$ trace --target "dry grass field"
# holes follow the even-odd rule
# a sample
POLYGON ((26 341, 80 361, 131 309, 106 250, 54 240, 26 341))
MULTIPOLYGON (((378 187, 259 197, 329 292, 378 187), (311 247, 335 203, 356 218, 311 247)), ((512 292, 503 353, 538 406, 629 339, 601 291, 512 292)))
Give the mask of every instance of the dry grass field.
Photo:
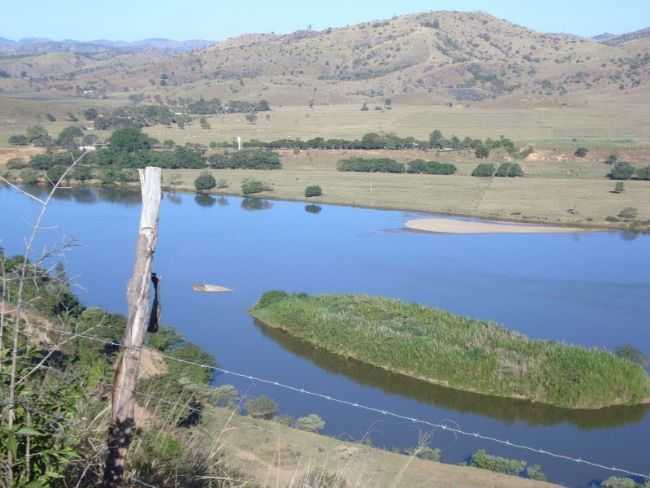
POLYGON ((207 426, 208 438, 220 440, 227 464, 244 470, 264 487, 293 486, 309 471, 323 470, 345 479, 348 486, 386 488, 390 487, 431 488, 454 487, 459 488, 482 487, 505 488, 538 488, 557 486, 552 484, 504 475, 480 469, 437 463, 339 440, 290 428, 275 422, 230 415, 230 411, 223 409, 213 409, 207 426))
MULTIPOLYGON (((258 197, 303 200, 305 186, 316 184, 323 188, 322 197, 308 199, 313 203, 330 203, 372 207, 435 212, 518 221, 612 227, 605 218, 616 215, 626 207, 638 208, 638 220, 650 220, 650 183, 642 181, 625 181, 625 192, 621 194, 611 193, 615 183, 605 178, 608 165, 594 162, 526 161, 521 164, 528 176, 523 178, 478 178, 469 176, 477 162, 458 163, 460 174, 449 176, 340 172, 336 170, 336 160, 351 155, 343 151, 304 151, 298 154, 286 150, 283 154, 284 169, 272 171, 237 170, 210 170, 216 179, 224 179, 229 184, 226 193, 240 194, 241 183, 247 178, 256 178, 270 185, 274 190, 254 195, 258 197)), ((163 178, 167 183, 177 178, 181 183, 178 188, 193 190, 193 182, 201 170, 165 170, 163 178)), ((401 152, 398 159, 407 160, 422 154, 415 152, 401 152)), ((377 151, 370 154, 388 156, 385 151, 377 151)))

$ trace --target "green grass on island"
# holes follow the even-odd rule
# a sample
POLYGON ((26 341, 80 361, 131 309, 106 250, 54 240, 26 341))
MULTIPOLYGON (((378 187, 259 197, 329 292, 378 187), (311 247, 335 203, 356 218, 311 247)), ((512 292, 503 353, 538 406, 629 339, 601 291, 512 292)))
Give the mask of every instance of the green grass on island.
POLYGON ((313 296, 272 291, 265 294, 251 311, 253 316, 268 327, 280 329, 311 344, 347 358, 351 358, 385 369, 456 389, 503 397, 525 399, 566 408, 591 409, 617 405, 641 404, 650 397, 650 378, 641 366, 601 349, 576 347, 551 341, 533 340, 520 333, 506 329, 493 322, 470 319, 439 310, 386 298, 357 295, 335 295, 313 296))

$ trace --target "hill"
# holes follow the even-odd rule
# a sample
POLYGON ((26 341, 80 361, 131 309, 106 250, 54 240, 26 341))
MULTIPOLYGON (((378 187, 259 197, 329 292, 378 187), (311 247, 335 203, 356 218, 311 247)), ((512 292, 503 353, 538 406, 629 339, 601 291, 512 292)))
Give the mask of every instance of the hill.
POLYGON ((650 53, 643 47, 580 38, 566 34, 542 34, 484 13, 441 11, 395 17, 391 19, 317 31, 307 30, 284 35, 268 34, 248 34, 220 42, 203 49, 173 55, 166 51, 130 52, 111 51, 84 53, 73 52, 7 56, 0 58, 1 88, 6 93, 75 94, 79 89, 101 97, 131 91, 143 92, 149 99, 185 96, 253 99, 263 97, 276 104, 325 104, 357 102, 371 98, 396 100, 417 104, 490 101, 494 99, 549 100, 559 103, 574 95, 606 94, 610 97, 634 92, 645 93, 650 85, 650 53))
POLYGON ((158 50, 173 53, 178 53, 205 48, 211 45, 213 41, 198 40, 178 41, 167 39, 148 39, 131 42, 104 40, 80 41, 67 39, 60 41, 44 38, 26 38, 15 41, 8 39, 0 38, 0 54, 7 55, 30 55, 59 52, 83 53, 87 54, 110 51, 119 52, 136 52, 145 50, 158 50))

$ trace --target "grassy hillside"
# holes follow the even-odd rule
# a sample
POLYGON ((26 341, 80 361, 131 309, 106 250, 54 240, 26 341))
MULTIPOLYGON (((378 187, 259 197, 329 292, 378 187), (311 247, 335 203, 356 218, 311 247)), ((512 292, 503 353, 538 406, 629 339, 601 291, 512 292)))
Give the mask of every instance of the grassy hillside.
POLYGON ((441 11, 422 13, 320 31, 301 31, 286 35, 250 34, 218 43, 207 49, 174 56, 161 53, 97 54, 55 53, 0 58, 0 68, 12 76, 0 80, 0 89, 13 93, 35 90, 44 93, 84 93, 95 97, 135 90, 154 96, 178 96, 177 90, 198 95, 223 97, 234 94, 250 98, 263 96, 276 103, 340 103, 372 98, 390 98, 413 103, 448 102, 473 102, 511 96, 541 99, 564 99, 579 93, 608 93, 617 96, 630 92, 647 92, 650 82, 650 55, 623 42, 612 45, 568 35, 542 34, 483 13, 441 11))
POLYGON ((469 319, 442 311, 383 298, 351 295, 334 295, 311 297, 303 294, 291 296, 281 292, 268 292, 251 311, 254 317, 270 327, 277 328, 336 354, 357 359, 375 366, 453 388, 498 396, 524 399, 569 408, 599 408, 620 404, 639 404, 650 398, 650 379, 642 367, 603 350, 579 348, 548 341, 537 341, 489 322, 469 319))

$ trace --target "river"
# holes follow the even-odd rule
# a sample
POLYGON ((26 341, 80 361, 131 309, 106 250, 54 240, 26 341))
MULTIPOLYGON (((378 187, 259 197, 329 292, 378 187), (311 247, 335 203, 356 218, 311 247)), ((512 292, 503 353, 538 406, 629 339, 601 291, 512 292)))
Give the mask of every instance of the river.
MULTIPOLYGON (((162 277, 163 321, 180 329, 186 337, 211 353, 223 367, 413 417, 642 472, 650 472, 650 407, 620 407, 594 411, 574 411, 460 392, 430 385, 338 358, 256 324, 247 311, 263 292, 274 289, 312 293, 363 293, 400 298, 477 318, 493 320, 535 338, 552 339, 580 345, 612 348, 629 343, 650 355, 650 265, 650 236, 614 232, 514 235, 449 235, 403 231, 403 222, 423 214, 282 201, 203 196, 179 193, 163 198, 155 269, 162 277), (193 293, 193 283, 215 283, 235 290, 222 296, 193 293)), ((75 244, 61 258, 83 304, 122 313, 126 310, 125 289, 130 276, 140 208, 139 196, 134 193, 88 189, 62 190, 51 206, 37 244, 37 251, 74 239, 75 244)), ((299 417, 314 412, 326 419, 326 434, 358 440, 366 436, 378 447, 414 447, 425 427, 259 383, 218 374, 214 382, 232 384, 248 395, 266 394, 280 404, 281 413, 299 417)), ((542 465, 550 480, 579 488, 611 475, 605 471, 479 440, 433 430, 430 445, 441 449, 443 462, 459 463, 477 449, 542 465)), ((0 244, 9 255, 21 252, 39 204, 7 188, 0 188, 0 244)))

